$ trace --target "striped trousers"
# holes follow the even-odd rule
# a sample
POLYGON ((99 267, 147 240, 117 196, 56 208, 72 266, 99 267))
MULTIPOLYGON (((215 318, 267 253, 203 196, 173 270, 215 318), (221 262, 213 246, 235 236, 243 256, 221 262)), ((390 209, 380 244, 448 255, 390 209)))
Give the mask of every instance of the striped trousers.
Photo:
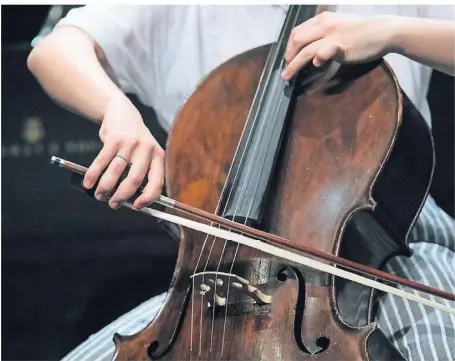
MULTIPOLYGON (((455 361, 455 316, 393 295, 384 295, 379 301, 379 306, 376 317, 378 325, 385 334, 401 352, 408 361, 455 361)), ((385 271, 428 285, 450 292, 455 292, 455 220, 449 216, 439 208, 431 197, 429 197, 411 233, 413 257, 394 257, 387 263, 385 271)), ((116 332, 126 335, 135 333, 145 327, 153 318, 160 308, 165 298, 165 293, 141 304, 131 311, 116 320, 89 338, 65 357, 62 361, 111 361, 114 353, 114 344, 111 336, 116 332)), ((446 304, 455 308, 455 302, 441 300, 446 304)))

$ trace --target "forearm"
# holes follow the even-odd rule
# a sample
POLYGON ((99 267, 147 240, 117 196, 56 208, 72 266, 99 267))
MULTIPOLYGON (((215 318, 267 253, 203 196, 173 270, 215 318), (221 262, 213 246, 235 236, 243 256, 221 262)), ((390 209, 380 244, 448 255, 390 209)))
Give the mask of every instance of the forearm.
POLYGON ((112 98, 126 98, 120 90, 108 76, 104 70, 98 58, 93 40, 86 34, 78 30, 61 28, 46 38, 30 53, 27 63, 28 67, 51 98, 62 105, 94 121, 99 122, 103 119, 105 106, 112 98))
POLYGON ((392 30, 390 40, 390 47, 392 51, 403 55, 418 62, 450 75, 455 75, 455 22, 449 21, 426 19, 416 18, 396 17, 393 21, 392 30))

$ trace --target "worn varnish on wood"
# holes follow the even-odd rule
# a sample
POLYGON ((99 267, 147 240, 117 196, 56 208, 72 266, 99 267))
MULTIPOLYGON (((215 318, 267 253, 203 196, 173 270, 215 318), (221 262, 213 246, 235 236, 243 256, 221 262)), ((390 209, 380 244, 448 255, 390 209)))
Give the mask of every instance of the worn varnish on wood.
MULTIPOLYGON (((315 90, 304 87, 293 93, 277 154, 258 217, 246 220, 267 231, 320 250, 378 268, 391 256, 397 254, 410 255, 407 237, 427 194, 433 171, 433 144, 427 125, 400 89, 393 73, 384 61, 341 67, 334 79, 321 89, 315 90)), ((371 289, 302 267, 252 249, 186 229, 181 229, 181 242, 173 280, 164 305, 154 320, 143 331, 131 336, 115 335, 116 360, 346 360, 404 360, 373 322, 375 298, 371 289), (191 278, 194 272, 213 272, 191 278), (224 272, 218 278, 215 272, 224 272)), ((169 136, 166 152, 166 185, 170 197, 194 207, 220 215, 230 205, 225 188, 227 180, 231 191, 240 191, 229 172, 233 162, 238 162, 242 152, 236 152, 245 135, 244 130, 271 47, 263 46, 244 53, 224 63, 208 75, 179 112, 169 136)))

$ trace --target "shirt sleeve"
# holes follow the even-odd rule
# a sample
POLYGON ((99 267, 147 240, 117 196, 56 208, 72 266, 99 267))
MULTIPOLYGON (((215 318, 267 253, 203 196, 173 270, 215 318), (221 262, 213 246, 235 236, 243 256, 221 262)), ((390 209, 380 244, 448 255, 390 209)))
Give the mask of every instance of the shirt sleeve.
POLYGON ((419 13, 419 17, 433 19, 444 20, 448 20, 455 21, 455 5, 419 5, 418 8, 419 13))
MULTIPOLYGON (((159 27, 163 17, 168 10, 169 6, 149 6, 137 5, 133 6, 117 5, 113 6, 92 4, 72 9, 55 27, 55 29, 64 26, 74 26, 80 28, 91 36, 103 51, 109 66, 108 73, 124 92, 137 94, 141 76, 145 73, 144 68, 153 66, 151 50, 155 27, 159 27)), ((147 79, 153 85, 154 79, 147 79)))

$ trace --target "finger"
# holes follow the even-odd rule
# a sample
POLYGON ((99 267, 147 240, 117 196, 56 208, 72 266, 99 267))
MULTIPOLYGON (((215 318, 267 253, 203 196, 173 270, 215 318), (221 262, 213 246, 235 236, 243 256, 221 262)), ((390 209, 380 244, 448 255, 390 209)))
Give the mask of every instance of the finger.
POLYGON ((337 55, 339 51, 339 47, 336 44, 332 43, 328 43, 328 44, 322 47, 317 51, 316 55, 313 59, 313 62, 314 66, 319 67, 321 66, 328 61, 334 59, 337 55))
POLYGON ((153 158, 150 167, 148 174, 148 182, 142 193, 140 197, 138 197, 134 203, 134 206, 137 210, 144 207, 156 200, 161 193, 164 182, 164 152, 157 152, 153 158))
POLYGON ((304 27, 302 26, 306 23, 300 25, 294 29, 289 38, 284 56, 286 64, 289 64, 300 51, 305 47, 323 38, 324 32, 322 28, 318 26, 304 27))
POLYGON ((290 79, 302 68, 312 60, 319 50, 323 44, 323 40, 320 40, 313 43, 302 49, 286 67, 282 73, 282 77, 286 80, 290 79))
POLYGON ((154 150, 148 146, 143 146, 135 151, 132 158, 132 164, 127 176, 120 184, 118 188, 111 198, 109 204, 113 208, 118 208, 121 202, 128 200, 138 189, 141 185, 146 175, 149 166, 151 162, 151 158, 154 150))
POLYGON ((123 146, 114 156, 106 171, 100 179, 98 186, 95 193, 95 197, 99 200, 105 200, 106 196, 112 191, 119 181, 122 174, 126 168, 128 164, 128 160, 131 158, 131 154, 134 148, 133 144, 127 146, 123 146))
POLYGON ((119 148, 119 144, 111 142, 104 145, 102 149, 98 155, 87 170, 85 175, 83 184, 86 189, 90 189, 94 186, 101 174, 104 170, 109 164, 117 152, 119 148))

